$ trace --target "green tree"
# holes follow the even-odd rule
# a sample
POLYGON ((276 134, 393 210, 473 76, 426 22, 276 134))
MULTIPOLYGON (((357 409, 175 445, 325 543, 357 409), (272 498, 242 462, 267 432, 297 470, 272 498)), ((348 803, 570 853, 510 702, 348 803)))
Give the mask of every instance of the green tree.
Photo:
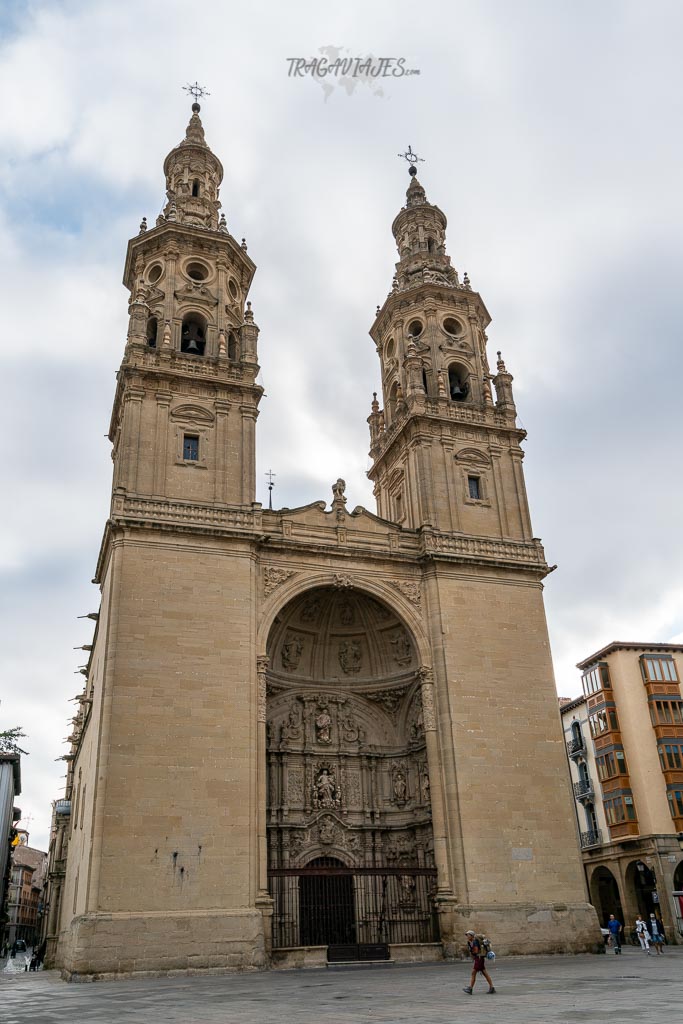
POLYGON ((7 730, 0 731, 0 753, 10 753, 27 755, 29 753, 18 746, 18 740, 22 739, 26 735, 20 727, 15 727, 7 730))

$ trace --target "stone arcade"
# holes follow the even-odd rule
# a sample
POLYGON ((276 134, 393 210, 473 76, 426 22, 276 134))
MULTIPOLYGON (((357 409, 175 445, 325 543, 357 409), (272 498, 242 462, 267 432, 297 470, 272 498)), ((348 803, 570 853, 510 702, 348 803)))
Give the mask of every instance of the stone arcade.
POLYGON ((49 958, 70 977, 323 962, 330 947, 410 958, 452 955, 469 925, 491 932, 501 953, 586 950, 599 938, 594 910, 587 904, 572 815, 542 597, 546 559, 529 521, 511 376, 500 357, 492 374, 485 349, 489 316, 481 298, 445 255, 446 216, 428 201, 412 166, 407 202, 392 224, 399 254, 393 285, 370 330, 380 360, 384 409, 374 397, 368 422, 378 514, 347 506, 344 480, 334 483, 330 509, 323 500, 297 509, 265 510, 255 500, 255 426, 262 389, 256 382, 258 329, 247 296, 256 266, 228 229, 218 197, 223 168, 206 143, 196 103, 185 136, 164 162, 168 202, 153 228, 144 223, 128 247, 123 281, 131 293, 129 332, 118 379, 110 430, 114 464, 112 503, 97 567, 101 604, 69 755, 66 799, 57 805, 49 922, 49 958))

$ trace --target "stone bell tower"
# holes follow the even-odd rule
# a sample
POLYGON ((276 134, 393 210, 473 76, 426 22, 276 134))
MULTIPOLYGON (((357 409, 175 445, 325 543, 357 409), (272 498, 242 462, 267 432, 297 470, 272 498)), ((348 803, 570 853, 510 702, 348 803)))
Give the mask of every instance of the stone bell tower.
POLYGON ((523 430, 517 428, 511 377, 499 353, 495 375, 491 373, 486 348, 490 316, 479 294, 473 290, 466 272, 461 281, 445 250, 446 216, 429 201, 412 165, 406 204, 391 225, 399 255, 393 286, 370 331, 381 362, 384 410, 375 398, 369 419, 373 465, 368 475, 374 482, 379 514, 408 528, 431 527, 437 530, 529 542, 532 534, 521 465, 523 430), (468 440, 465 446, 457 444, 457 437, 468 440))
POLYGON ((164 163, 168 201, 151 231, 143 218, 138 236, 129 242, 123 280, 131 295, 128 339, 119 377, 110 430, 114 451, 114 498, 121 495, 251 506, 255 498, 255 425, 262 389, 256 384, 258 331, 247 295, 255 270, 243 239, 240 245, 229 233, 218 195, 224 168, 206 143, 198 103, 194 104, 184 140, 169 153, 164 163))

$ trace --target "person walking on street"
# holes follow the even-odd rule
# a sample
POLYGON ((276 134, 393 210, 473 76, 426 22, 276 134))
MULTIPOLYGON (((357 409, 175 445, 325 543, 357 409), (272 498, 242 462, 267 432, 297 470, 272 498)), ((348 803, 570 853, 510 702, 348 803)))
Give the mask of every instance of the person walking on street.
POLYGON ((621 954, 621 934, 623 930, 623 926, 616 918, 614 914, 610 914, 610 915, 607 925, 610 935, 612 943, 614 947, 615 955, 621 954))
POLYGON ((635 923, 635 929, 642 949, 646 951, 647 955, 651 955, 649 946, 650 944, 650 935, 645 921, 639 915, 635 923))
POLYGON ((468 994, 472 995, 478 972, 481 973, 489 985, 488 994, 494 994, 496 991, 491 978, 486 969, 486 956, 481 944, 474 931, 468 930, 466 934, 468 949, 473 960, 473 964, 470 982, 469 986, 464 987, 463 991, 468 994))
POLYGON ((661 925, 654 913, 650 913, 649 931, 651 936, 651 940, 657 951, 657 955, 661 955, 663 951, 663 944, 664 938, 661 925))

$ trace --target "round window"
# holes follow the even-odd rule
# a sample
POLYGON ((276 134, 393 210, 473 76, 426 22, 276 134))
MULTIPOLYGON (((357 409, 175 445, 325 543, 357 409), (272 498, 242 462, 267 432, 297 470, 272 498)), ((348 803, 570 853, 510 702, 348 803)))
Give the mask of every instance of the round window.
POLYGON ((159 280, 162 275, 163 269, 160 264, 154 264, 148 271, 148 281, 151 283, 155 283, 159 280))
POLYGON ((231 277, 228 282, 228 288, 231 298, 236 301, 239 296, 239 291, 234 281, 231 277))
POLYGON ((444 330, 451 335, 456 336, 460 335, 463 330, 461 323, 457 320, 453 318, 446 318, 443 323, 444 330))
POLYGON ((408 327, 408 333, 411 337, 416 338, 421 334, 423 330, 423 324, 418 319, 411 321, 408 327))
POLYGON ((186 270, 187 275, 193 280, 198 281, 203 281, 207 279, 209 275, 209 272, 206 266, 198 262, 192 262, 187 265, 186 270))

